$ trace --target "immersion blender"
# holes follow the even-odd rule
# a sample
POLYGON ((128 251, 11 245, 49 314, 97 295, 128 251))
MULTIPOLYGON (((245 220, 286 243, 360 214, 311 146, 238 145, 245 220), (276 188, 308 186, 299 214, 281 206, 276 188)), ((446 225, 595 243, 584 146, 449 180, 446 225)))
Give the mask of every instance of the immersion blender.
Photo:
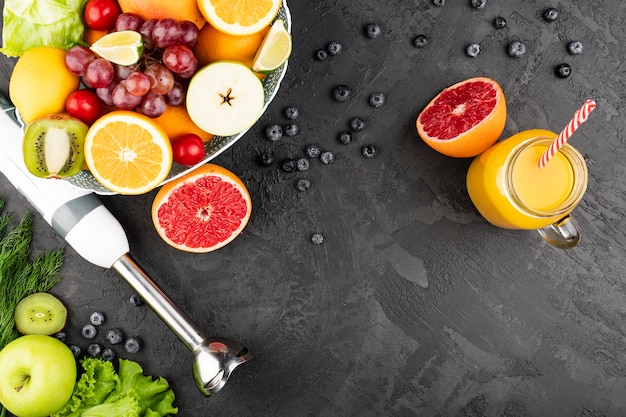
POLYGON ((228 339, 206 336, 168 297, 130 257, 128 239, 121 225, 101 202, 93 192, 76 188, 65 181, 39 178, 29 173, 24 165, 22 151, 23 131, 19 124, 13 105, 4 97, 0 95, 0 107, 4 110, 0 117, 0 131, 4 133, 0 145, 0 170, 13 185, 78 254, 88 261, 98 266, 117 271, 193 353, 193 372, 196 384, 202 393, 208 396, 221 390, 235 368, 251 358, 248 349, 239 343, 228 339))

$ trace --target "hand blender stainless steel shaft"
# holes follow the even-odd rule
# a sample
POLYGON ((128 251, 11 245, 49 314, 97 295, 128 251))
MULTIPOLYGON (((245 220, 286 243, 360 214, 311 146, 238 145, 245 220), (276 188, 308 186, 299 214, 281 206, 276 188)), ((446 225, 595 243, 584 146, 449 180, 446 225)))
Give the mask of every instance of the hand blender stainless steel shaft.
POLYGON ((23 161, 22 150, 23 131, 18 124, 12 104, 0 94, 0 107, 5 111, 0 116, 0 131, 3 137, 0 143, 0 170, 21 194, 26 197, 33 206, 54 229, 72 246, 75 251, 88 261, 103 268, 111 268, 118 272, 193 353, 193 372, 196 384, 202 393, 208 396, 222 389, 235 368, 251 358, 248 349, 239 343, 228 339, 207 337, 168 297, 131 258, 128 239, 121 225, 101 202, 94 193, 76 188, 64 181, 38 178, 28 173, 23 161))

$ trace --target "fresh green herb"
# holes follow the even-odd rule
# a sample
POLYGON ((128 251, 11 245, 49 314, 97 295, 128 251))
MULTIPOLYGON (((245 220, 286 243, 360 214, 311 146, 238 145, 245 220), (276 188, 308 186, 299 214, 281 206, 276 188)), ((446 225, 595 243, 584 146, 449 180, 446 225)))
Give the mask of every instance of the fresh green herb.
POLYGON ((119 359, 119 371, 116 373, 112 363, 96 357, 86 357, 80 361, 84 371, 76 384, 73 395, 63 407, 50 417, 161 417, 178 414, 178 408, 173 406, 175 395, 165 378, 161 377, 154 379, 150 376, 144 375, 142 367, 136 362, 124 359, 119 359))

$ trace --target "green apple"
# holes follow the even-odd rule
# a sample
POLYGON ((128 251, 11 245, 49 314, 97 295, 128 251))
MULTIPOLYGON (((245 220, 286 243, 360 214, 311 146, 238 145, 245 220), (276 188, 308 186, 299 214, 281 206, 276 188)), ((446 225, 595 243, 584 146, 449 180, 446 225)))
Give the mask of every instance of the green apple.
POLYGON ((216 136, 230 136, 247 130, 256 122, 263 112, 265 94, 262 83, 254 72, 242 63, 230 61, 217 61, 202 68, 196 72, 190 81, 186 96, 186 106, 188 114, 194 123, 203 130, 216 136))
POLYGON ((42 335, 26 335, 16 339, 5 346, 0 352, 0 403, 10 412, 18 417, 43 417, 48 416, 61 408, 71 397, 76 382, 77 372, 76 360, 72 352, 64 343, 53 337, 42 335))

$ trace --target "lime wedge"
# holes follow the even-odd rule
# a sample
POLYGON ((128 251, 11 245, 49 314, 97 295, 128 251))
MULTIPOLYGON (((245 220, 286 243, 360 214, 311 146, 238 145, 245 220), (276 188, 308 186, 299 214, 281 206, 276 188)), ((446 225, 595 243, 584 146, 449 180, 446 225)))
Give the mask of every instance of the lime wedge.
POLYGON ((144 49, 142 35, 137 32, 129 30, 110 33, 104 36, 91 45, 90 49, 101 57, 113 63, 126 66, 138 62, 144 49))
POLYGON ((270 29, 265 36, 253 61, 252 66, 253 71, 264 74, 271 73, 280 67, 290 56, 292 49, 292 42, 291 37, 284 24, 283 19, 277 19, 272 25, 270 29))

